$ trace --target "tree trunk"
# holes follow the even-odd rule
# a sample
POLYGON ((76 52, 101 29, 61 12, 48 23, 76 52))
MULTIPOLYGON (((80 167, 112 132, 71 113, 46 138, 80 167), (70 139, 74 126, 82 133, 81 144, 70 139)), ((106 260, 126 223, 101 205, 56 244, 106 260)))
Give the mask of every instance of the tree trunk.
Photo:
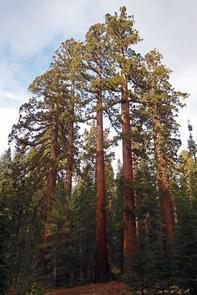
POLYGON ((156 115, 153 119, 153 125, 155 153, 156 169, 156 175, 159 193, 160 201, 161 212, 163 220, 165 233, 167 241, 167 244, 170 245, 173 239, 173 204, 170 193, 169 186, 169 180, 167 174, 167 164, 164 153, 162 149, 163 145, 163 142, 161 132, 161 127, 160 119, 158 115, 156 115))
POLYGON ((44 275, 47 282, 48 284, 48 275, 49 277, 48 265, 49 261, 48 256, 49 250, 47 244, 50 238, 50 233, 47 226, 49 223, 50 216, 51 214, 52 204, 52 200, 55 189, 57 170, 56 164, 57 156, 57 151, 58 129, 58 118, 56 110, 57 107, 55 103, 54 110, 52 111, 54 111, 52 119, 51 132, 51 143, 49 155, 49 165, 47 178, 47 182, 45 196, 44 220, 44 222, 43 241, 45 246, 41 251, 41 261, 43 265, 44 275))
POLYGON ((71 120, 68 124, 68 129, 67 146, 67 153, 66 158, 67 156, 66 174, 65 182, 66 184, 66 189, 69 196, 71 195, 72 189, 72 182, 73 164, 73 150, 74 132, 74 123, 72 118, 71 120))
POLYGON ((73 101, 70 102, 69 110, 69 114, 70 116, 67 128, 68 128, 67 145, 67 153, 66 158, 67 156, 66 175, 66 179, 65 179, 67 194, 68 192, 68 196, 71 196, 72 190, 72 181, 73 167, 74 151, 73 153, 74 139, 74 109, 75 91, 75 85, 73 81, 72 84, 72 88, 71 90, 73 101))
MULTIPOLYGON (((123 211, 124 209, 123 218, 123 222, 124 230, 123 228, 124 233, 123 242, 124 268, 124 272, 128 271, 129 266, 128 257, 129 256, 134 254, 137 248, 136 243, 136 223, 134 211, 135 206, 135 202, 134 193, 132 188, 133 178, 132 156, 131 147, 130 131, 131 132, 130 126, 129 105, 127 85, 125 81, 125 85, 122 88, 121 114, 122 128, 122 135, 123 169, 123 179, 124 183, 123 190, 123 211)), ((123 76, 125 80, 127 79, 123 76)))
POLYGON ((97 115, 96 138, 96 258, 95 281, 98 282, 105 282, 109 280, 109 267, 108 262, 107 241, 106 228, 105 205, 105 183, 104 162, 103 139, 103 117, 102 102, 100 94, 98 92, 97 97, 97 115))
POLYGON ((45 207, 44 220, 45 224, 47 224, 50 216, 51 208, 52 197, 54 193, 56 181, 57 169, 56 165, 57 155, 57 150, 58 130, 58 120, 56 110, 57 106, 55 105, 54 110, 55 108, 52 120, 51 135, 51 143, 49 155, 49 167, 48 172, 46 189, 45 198, 45 207))

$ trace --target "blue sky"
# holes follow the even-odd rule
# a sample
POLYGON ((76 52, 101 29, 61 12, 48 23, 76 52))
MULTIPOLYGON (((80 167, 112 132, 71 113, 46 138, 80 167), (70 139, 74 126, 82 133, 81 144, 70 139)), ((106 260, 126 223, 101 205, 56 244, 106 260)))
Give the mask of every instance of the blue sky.
POLYGON ((61 41, 73 37, 78 40, 83 39, 88 27, 94 23, 103 21, 105 13, 117 11, 120 6, 127 5, 128 13, 134 15, 136 21, 135 26, 139 31, 141 36, 144 40, 136 49, 144 53, 153 48, 159 49, 164 56, 164 63, 173 70, 171 81, 177 90, 181 90, 190 93, 190 97, 187 101, 187 107, 182 110, 179 117, 179 121, 181 125, 181 130, 182 140, 185 146, 187 138, 187 121, 189 118, 193 125, 195 134, 197 133, 197 118, 196 114, 197 104, 197 40, 196 36, 197 18, 197 2, 194 0, 187 1, 183 0, 127 0, 123 1, 117 0, 14 0, 0 0, 0 154, 7 148, 7 138, 11 128, 12 124, 16 123, 18 116, 18 109, 22 103, 28 100, 29 96, 27 92, 28 85, 32 82, 35 77, 45 71, 49 65, 52 54, 58 47, 61 41))

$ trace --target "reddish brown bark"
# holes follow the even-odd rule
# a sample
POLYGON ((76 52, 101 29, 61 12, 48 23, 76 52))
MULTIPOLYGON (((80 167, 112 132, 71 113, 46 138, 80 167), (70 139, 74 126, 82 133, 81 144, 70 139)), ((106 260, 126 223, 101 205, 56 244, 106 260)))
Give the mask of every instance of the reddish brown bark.
POLYGON ((96 138, 96 257, 95 280, 97 282, 105 282, 109 280, 109 267, 108 262, 107 241, 106 227, 105 206, 105 186, 104 163, 103 139, 103 116, 102 103, 101 98, 99 94, 97 94, 97 115, 96 138))
MULTIPOLYGON (((44 220, 43 243, 44 241, 45 246, 41 251, 41 260, 46 278, 47 278, 49 274, 48 271, 48 258, 49 249, 47 248, 45 243, 50 240, 50 234, 48 230, 48 226, 51 213, 52 205, 52 199, 54 194, 56 181, 57 169, 56 165, 57 155, 57 151, 58 129, 58 119, 57 114, 58 113, 54 112, 52 120, 51 133, 51 142, 49 154, 49 166, 48 171, 46 188, 45 197, 44 220)), ((56 110, 56 105, 55 108, 56 110)))
POLYGON ((68 128, 67 145, 67 156, 66 154, 67 159, 66 172, 66 176, 65 180, 67 193, 70 195, 71 195, 72 189, 72 183, 73 165, 73 150, 74 132, 74 123, 72 119, 68 124, 68 128))
POLYGON ((73 81, 72 86, 72 90, 71 90, 73 102, 71 101, 70 100, 70 105, 68 106, 69 110, 69 117, 70 115, 69 121, 67 125, 68 134, 67 137, 67 151, 66 156, 67 160, 66 171, 66 176, 65 180, 66 188, 68 195, 70 196, 72 192, 72 184, 73 166, 74 154, 73 150, 74 146, 74 109, 75 91, 75 85, 73 81))
POLYGON ((123 207, 124 211, 123 216, 124 235, 123 240, 123 247, 124 267, 123 269, 125 273, 128 269, 128 255, 133 255, 136 250, 136 223, 134 211, 135 206, 135 202, 134 193, 132 188, 133 178, 132 156, 131 147, 131 143, 130 134, 131 130, 130 125, 129 106, 128 93, 126 83, 122 88, 122 95, 121 110, 122 132, 122 138, 123 172, 124 187, 123 192, 123 207))
POLYGON ((173 204, 170 193, 169 186, 169 179, 167 175, 167 164, 163 150, 163 142, 161 132, 161 127, 160 119, 158 115, 156 115, 153 119, 154 142, 155 149, 156 171, 156 175, 159 193, 160 201, 161 212, 163 220, 165 233, 168 245, 172 242, 173 238, 173 204))
MULTIPOLYGON (((47 178, 47 182, 45 196, 45 204, 44 221, 46 225, 48 222, 51 210, 51 206, 52 198, 54 193, 56 180, 57 170, 56 164, 57 156, 57 150, 58 130, 58 119, 56 111, 55 111, 52 119, 51 134, 51 143, 49 155, 49 165, 47 178)), ((55 108, 56 110, 56 105, 55 108)))

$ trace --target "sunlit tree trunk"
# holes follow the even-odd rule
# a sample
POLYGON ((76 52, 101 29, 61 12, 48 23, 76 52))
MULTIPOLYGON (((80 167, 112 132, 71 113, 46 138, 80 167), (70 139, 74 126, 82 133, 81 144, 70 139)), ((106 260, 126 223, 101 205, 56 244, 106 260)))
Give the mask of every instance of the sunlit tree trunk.
MULTIPOLYGON (((71 195, 72 191, 72 181, 73 169, 74 151, 73 152, 74 144, 74 102, 73 104, 71 100, 70 105, 71 106, 68 106, 70 110, 69 115, 70 116, 69 121, 67 125, 68 130, 67 141, 67 150, 66 157, 67 161, 66 168, 66 180, 65 178, 66 185, 66 189, 69 196, 71 195)), ((73 100, 75 97, 75 86, 73 82, 72 84, 72 88, 71 90, 73 100)))
POLYGON ((51 137, 51 142, 49 154, 49 166, 48 171, 46 188, 45 199, 45 204, 44 221, 46 225, 48 222, 51 210, 52 203, 52 199, 55 189, 57 171, 57 167, 56 163, 57 159, 57 150, 58 130, 58 119, 56 110, 57 106, 55 103, 53 118, 52 117, 51 137))
MULTIPOLYGON (((122 130, 122 138, 123 174, 124 187, 123 192, 123 207, 124 211, 123 215, 124 235, 123 239, 124 265, 123 269, 125 273, 128 269, 128 256, 133 255, 136 250, 136 223, 134 211, 135 205, 135 201, 133 189, 132 187, 133 179, 132 155, 131 146, 130 131, 131 133, 130 124, 129 107, 128 92, 126 82, 122 88, 121 114, 122 130)), ((124 79, 126 80, 124 76, 123 74, 124 79)))
POLYGON ((95 281, 98 282, 103 282, 108 281, 109 277, 108 276, 109 271, 108 260, 107 241, 106 228, 105 205, 105 182, 104 175, 105 177, 104 168, 104 161, 103 138, 103 114, 101 97, 99 93, 97 95, 97 111, 96 142, 96 258, 95 281))
POLYGON ((72 119, 68 124, 68 128, 67 143, 67 152, 66 156, 67 160, 66 169, 66 177, 65 181, 66 185, 66 188, 68 195, 71 195, 72 189, 72 183, 73 165, 73 151, 74 133, 74 123, 72 119))
POLYGON ((155 153, 156 169, 156 175, 159 193, 160 201, 161 212, 163 220, 165 233, 168 244, 172 243, 173 237, 173 210, 174 212, 173 204, 170 193, 169 184, 169 179, 167 175, 167 163, 162 148, 163 145, 161 132, 162 128, 160 121, 159 115, 155 115, 153 119, 153 125, 155 153))

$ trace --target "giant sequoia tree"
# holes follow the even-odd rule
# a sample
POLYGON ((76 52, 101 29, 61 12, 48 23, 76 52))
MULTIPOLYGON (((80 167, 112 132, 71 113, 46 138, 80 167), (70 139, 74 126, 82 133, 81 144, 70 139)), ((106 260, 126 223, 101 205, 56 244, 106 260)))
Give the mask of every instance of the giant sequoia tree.
MULTIPOLYGON (((48 223, 49 218, 52 204, 52 198, 54 194, 56 181, 57 171, 58 170, 57 165, 58 150, 60 150, 60 130, 61 116, 65 109, 66 104, 65 103, 64 98, 68 91, 65 86, 61 83, 60 74, 57 68, 53 67, 53 68, 35 79, 29 88, 32 92, 42 99, 43 96, 44 100, 44 104, 46 105, 47 113, 47 118, 48 122, 49 130, 47 130, 48 138, 45 138, 47 144, 48 152, 48 166, 46 186, 45 199, 45 213, 44 215, 45 223, 48 223)), ((45 124, 42 121, 41 124, 45 124)))
POLYGON ((107 74, 107 68, 106 41, 104 25, 98 24, 91 27, 86 36, 86 40, 84 49, 85 53, 83 61, 83 66, 85 70, 83 75, 87 81, 86 89, 90 98, 92 106, 91 107, 93 113, 96 112, 96 255, 95 278, 96 282, 101 282, 108 281, 109 277, 109 271, 107 247, 106 221, 105 212, 105 178, 104 155, 103 121, 103 99, 104 95, 103 82, 107 74))
POLYGON ((81 44, 73 39, 64 41, 58 50, 56 51, 52 65, 58 68, 61 76, 61 83, 67 90, 67 92, 64 96, 65 104, 66 104, 65 115, 67 119, 66 126, 67 133, 66 150, 66 164, 65 166, 66 174, 65 178, 66 188, 68 195, 71 195, 72 189, 72 181, 74 161, 74 150, 75 146, 77 122, 81 120, 82 109, 85 105, 85 101, 82 96, 82 86, 83 82, 80 74, 81 62, 81 44))
POLYGON ((183 99, 188 95, 181 92, 175 91, 169 81, 170 70, 165 67, 161 62, 162 57, 160 53, 154 50, 145 55, 144 60, 144 78, 145 82, 144 87, 141 91, 142 91, 140 100, 143 105, 141 111, 146 118, 147 126, 151 131, 154 148, 154 152, 156 172, 156 176, 160 200, 160 204, 161 210, 167 242, 169 245, 173 240, 174 206, 172 197, 170 191, 170 167, 175 161, 178 149, 180 145, 180 141, 177 137, 178 133, 178 126, 175 119, 179 108, 183 106, 183 99))
POLYGON ((130 107, 129 108, 130 102, 132 82, 131 77, 135 75, 133 70, 135 61, 135 54, 132 48, 132 46, 140 40, 138 32, 133 27, 134 23, 134 19, 127 15, 125 6, 120 9, 120 15, 116 14, 113 16, 109 14, 106 17, 106 25, 107 35, 110 41, 111 54, 115 64, 116 72, 112 85, 115 90, 120 92, 121 110, 121 117, 120 121, 122 132, 121 130, 122 147, 123 173, 124 181, 123 196, 122 194, 124 211, 123 215, 124 225, 124 237, 123 241, 124 257, 124 270, 126 271, 128 267, 127 267, 126 263, 128 256, 134 254, 136 250, 136 232, 135 207, 134 192, 132 187, 133 179, 132 151, 131 136, 130 107))

